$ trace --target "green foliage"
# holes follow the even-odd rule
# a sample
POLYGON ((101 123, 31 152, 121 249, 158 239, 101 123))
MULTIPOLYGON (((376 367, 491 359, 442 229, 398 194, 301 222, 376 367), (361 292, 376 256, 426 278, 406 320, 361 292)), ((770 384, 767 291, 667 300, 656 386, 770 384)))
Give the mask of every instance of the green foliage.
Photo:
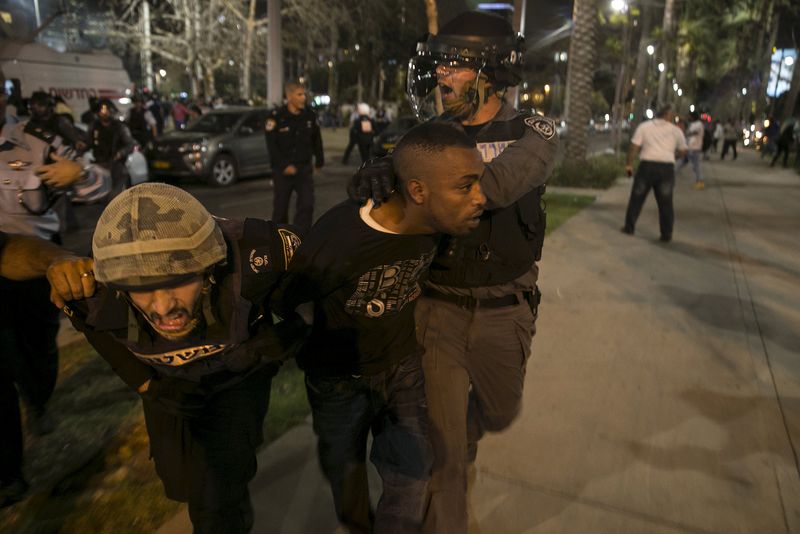
POLYGON ((557 166, 548 184, 556 186, 589 188, 596 189, 607 189, 613 185, 617 177, 621 176, 624 171, 624 164, 622 158, 606 154, 582 160, 572 161, 566 161, 557 166))
POLYGON ((544 198, 546 204, 547 220, 546 234, 549 234, 586 206, 594 202, 595 197, 591 196, 554 193, 547 193, 544 198))

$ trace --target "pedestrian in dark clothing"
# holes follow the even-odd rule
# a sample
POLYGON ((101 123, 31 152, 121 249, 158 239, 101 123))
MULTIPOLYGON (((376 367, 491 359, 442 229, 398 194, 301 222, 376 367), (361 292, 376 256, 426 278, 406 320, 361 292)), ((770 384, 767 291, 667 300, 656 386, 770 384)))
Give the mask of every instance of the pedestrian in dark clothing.
POLYGON ((733 152, 733 160, 737 159, 737 148, 736 146, 739 138, 739 134, 737 130, 733 119, 729 119, 723 128, 723 148, 721 154, 720 160, 724 160, 729 148, 731 148, 733 152))
POLYGON ((72 122, 64 115, 55 113, 55 102, 49 94, 42 92, 34 92, 29 101, 31 116, 26 128, 28 132, 39 137, 48 133, 60 136, 66 143, 80 151, 84 150, 88 147, 85 133, 74 126, 72 122))
POLYGON ((137 96, 133 100, 133 106, 129 111, 127 120, 127 124, 131 135, 140 147, 146 147, 148 143, 154 139, 157 134, 157 125, 155 117, 152 114, 145 106, 144 102, 141 97, 137 96))
POLYGON ((92 244, 94 260, 81 273, 91 287, 63 308, 72 322, 127 385, 141 395, 151 454, 168 498, 186 503, 195 534, 244 534, 253 526, 253 510, 247 485, 256 473, 256 450, 263 440, 262 430, 269 399, 271 381, 283 359, 290 357, 307 329, 300 316, 285 315, 282 322, 274 326, 265 300, 299 243, 296 233, 265 220, 216 220, 195 198, 179 188, 159 183, 143 183, 124 192, 108 205, 98 221, 92 244))
POLYGON ((485 201, 479 182, 484 167, 475 143, 461 130, 445 123, 427 123, 410 130, 398 144, 393 156, 399 180, 396 193, 377 208, 371 202, 362 208, 354 201, 346 201, 323 215, 300 246, 276 297, 278 310, 292 311, 307 301, 314 304, 312 333, 297 362, 305 372, 322 470, 330 483, 338 519, 351 533, 419 533, 424 511, 426 487, 433 459, 428 434, 428 418, 421 357, 423 351, 416 338, 414 309, 421 292, 420 285, 436 252, 439 232, 462 236, 477 228, 485 201), (382 478, 383 492, 374 515, 370 509, 366 470, 367 435, 374 436, 370 457, 382 478))
POLYGON ((293 190, 297 196, 294 224, 304 232, 310 229, 313 219, 314 197, 314 185, 313 181, 314 169, 319 172, 324 164, 324 156, 321 133, 314 112, 306 106, 306 92, 303 86, 293 81, 285 85, 287 104, 275 110, 267 119, 265 125, 267 146, 273 170, 273 222, 284 223, 288 221, 289 204, 293 190))
POLYGON ((129 176, 125 163, 128 156, 134 150, 135 142, 127 126, 116 118, 117 109, 110 100, 104 99, 98 102, 97 117, 89 131, 89 135, 94 161, 110 171, 112 183, 111 199, 119 194, 129 183, 129 176))
POLYGON ((785 169, 788 165, 788 161, 789 153, 793 145, 794 139, 794 120, 789 118, 784 125, 783 129, 777 139, 776 144, 777 150, 769 166, 774 167, 777 160, 783 155, 783 162, 782 164, 785 169))
POLYGON ((675 156, 682 157, 686 155, 688 148, 683 132, 674 124, 675 113, 670 104, 661 109, 655 118, 639 125, 633 135, 627 158, 626 172, 630 177, 633 173, 633 162, 637 154, 640 154, 640 163, 633 182, 622 232, 628 234, 634 234, 636 223, 648 193, 652 188, 658 206, 661 241, 668 242, 672 239, 674 216, 672 196, 675 182, 675 156))
POLYGON ((348 143, 342 157, 342 164, 347 166, 352 151, 358 144, 355 127, 355 122, 359 115, 357 109, 354 109, 350 115, 348 122, 349 126, 348 135, 348 143))

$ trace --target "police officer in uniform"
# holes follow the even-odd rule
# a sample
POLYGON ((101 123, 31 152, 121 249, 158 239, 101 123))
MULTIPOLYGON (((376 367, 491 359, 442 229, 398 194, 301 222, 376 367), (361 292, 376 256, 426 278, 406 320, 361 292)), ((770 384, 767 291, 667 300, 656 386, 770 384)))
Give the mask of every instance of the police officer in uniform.
POLYGON ((279 108, 272 113, 265 123, 266 141, 273 170, 273 221, 280 224, 288 222, 288 210, 292 191, 297 195, 296 211, 294 221, 295 225, 303 231, 307 231, 311 226, 313 218, 314 196, 313 174, 315 167, 318 172, 324 166, 324 157, 321 133, 314 112, 306 106, 306 92, 303 86, 293 81, 285 85, 286 105, 279 108))
POLYGON ((100 286, 95 296, 66 305, 63 310, 98 352, 130 387, 140 393, 156 471, 162 480, 168 498, 187 502, 195 533, 249 532, 254 520, 247 484, 256 473, 255 450, 262 441, 262 426, 268 404, 270 383, 282 360, 292 355, 293 346, 302 339, 306 328, 300 317, 289 317, 274 326, 265 302, 280 272, 284 271, 300 240, 292 230, 261 219, 230 220, 214 219, 196 199, 177 187, 150 182, 125 190, 106 207, 98 222, 93 238, 94 266, 83 275, 95 278, 100 286))
MULTIPOLYGON (((50 286, 42 276, 21 280, 0 279, 0 373, 3 377, 0 381, 0 432, 4 448, 0 465, 0 500, 9 503, 20 498, 27 486, 22 475, 22 434, 19 415, 19 394, 26 402, 28 431, 38 436, 53 431, 54 423, 46 414, 46 405, 54 390, 58 367, 58 354, 56 339, 59 326, 58 313, 49 303, 50 286)), ((67 192, 87 200, 102 198, 110 186, 107 176, 81 161, 73 161, 76 152, 46 123, 31 124, 26 122, 5 125, 5 99, 0 97, 0 232, 25 236, 33 236, 55 243, 60 241, 60 218, 53 206, 64 200, 67 192)))
MULTIPOLYGON (((553 167, 556 147, 555 126, 551 119, 519 113, 503 101, 505 89, 519 84, 522 68, 522 41, 504 18, 481 12, 464 12, 443 26, 438 34, 418 43, 417 55, 411 60, 407 87, 411 103, 418 115, 440 108, 445 112, 437 120, 454 121, 476 140, 487 166, 480 185, 489 202, 476 231, 466 237, 444 239, 432 264, 429 281, 416 310, 417 333, 426 350, 423 361, 435 458, 424 530, 430 533, 466 533, 468 475, 472 472, 479 438, 487 431, 498 432, 508 427, 520 411, 526 363, 530 353, 539 297, 537 278, 545 227, 543 203, 544 184, 553 167)), ((360 171, 351 188, 381 196, 393 181, 384 174, 385 164, 379 163, 360 171)))

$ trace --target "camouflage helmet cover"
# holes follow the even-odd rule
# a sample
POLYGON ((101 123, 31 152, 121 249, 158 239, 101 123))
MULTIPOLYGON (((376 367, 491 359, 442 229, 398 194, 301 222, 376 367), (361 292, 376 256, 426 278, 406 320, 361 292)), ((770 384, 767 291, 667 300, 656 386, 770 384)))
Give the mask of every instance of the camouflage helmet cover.
POLYGON ((108 204, 98 221, 93 237, 92 245, 96 280, 117 289, 143 289, 173 285, 176 280, 201 273, 226 258, 227 248, 219 225, 200 202, 182 189, 162 183, 145 183, 124 191, 108 204))

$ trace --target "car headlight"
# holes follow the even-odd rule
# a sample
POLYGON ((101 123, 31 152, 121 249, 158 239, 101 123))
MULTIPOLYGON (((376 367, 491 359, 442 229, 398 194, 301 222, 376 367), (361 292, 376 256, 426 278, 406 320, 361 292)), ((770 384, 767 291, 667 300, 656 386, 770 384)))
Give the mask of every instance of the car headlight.
POLYGON ((207 148, 204 142, 196 142, 194 143, 185 143, 179 146, 178 151, 179 153, 194 152, 206 152, 207 148))

